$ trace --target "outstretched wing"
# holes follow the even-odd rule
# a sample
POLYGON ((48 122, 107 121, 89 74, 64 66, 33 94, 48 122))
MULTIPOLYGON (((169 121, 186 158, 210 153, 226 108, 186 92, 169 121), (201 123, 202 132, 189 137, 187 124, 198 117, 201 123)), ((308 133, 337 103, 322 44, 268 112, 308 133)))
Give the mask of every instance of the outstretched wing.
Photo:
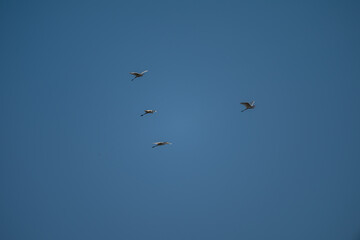
POLYGON ((247 102, 240 102, 242 103, 239 103, 243 105, 247 108, 251 107, 251 105, 247 102))
POLYGON ((140 74, 143 74, 149 71, 147 70, 144 71, 140 74))
POLYGON ((161 142, 156 142, 152 144, 156 144, 157 145, 163 143, 161 142))

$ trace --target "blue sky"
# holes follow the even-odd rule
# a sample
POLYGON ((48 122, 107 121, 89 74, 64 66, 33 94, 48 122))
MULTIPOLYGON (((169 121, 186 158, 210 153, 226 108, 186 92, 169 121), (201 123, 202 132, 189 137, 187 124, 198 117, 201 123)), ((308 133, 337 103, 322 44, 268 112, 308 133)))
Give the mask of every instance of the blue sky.
POLYGON ((124 239, 128 240, 153 239, 250 239, 339 240, 360 238, 360 107, 360 21, 358 1, 0 1, 0 131, 0 159, 0 239, 124 239), (256 100, 256 108, 242 113, 240 102, 256 100), (148 74, 131 82, 130 72, 147 70, 148 74), (171 141, 173 145, 151 149, 152 142, 171 141), (159 110, 155 115, 139 117, 145 108, 159 110))

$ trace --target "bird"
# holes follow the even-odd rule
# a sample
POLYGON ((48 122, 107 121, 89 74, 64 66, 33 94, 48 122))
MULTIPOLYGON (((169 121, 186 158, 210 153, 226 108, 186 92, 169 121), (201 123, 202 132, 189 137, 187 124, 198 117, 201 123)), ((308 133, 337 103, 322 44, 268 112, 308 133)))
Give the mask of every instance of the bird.
POLYGON ((154 143, 155 145, 151 147, 154 148, 160 146, 166 145, 169 144, 173 144, 169 142, 156 142, 154 143))
POLYGON ((140 77, 141 77, 147 72, 149 71, 147 70, 144 71, 140 73, 134 72, 130 72, 130 74, 136 76, 130 81, 132 81, 137 78, 140 77))
POLYGON ((243 112, 249 109, 254 109, 255 107, 255 103, 254 105, 255 101, 250 102, 252 103, 246 102, 242 102, 240 103, 246 107, 247 108, 241 111, 242 112, 243 112))
POLYGON ((152 114, 158 111, 154 110, 144 110, 145 113, 140 115, 141 116, 143 116, 147 114, 152 114))

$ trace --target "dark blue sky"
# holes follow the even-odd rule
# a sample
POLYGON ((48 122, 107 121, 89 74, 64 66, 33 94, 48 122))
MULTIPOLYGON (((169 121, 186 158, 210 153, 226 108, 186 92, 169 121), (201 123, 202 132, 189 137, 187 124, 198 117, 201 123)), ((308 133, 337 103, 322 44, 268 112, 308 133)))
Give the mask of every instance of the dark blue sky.
POLYGON ((288 240, 339 240, 360 238, 360 96, 360 2, 354 1, 145 1, 0 1, 0 159, 0 238, 9 240, 118 239, 131 240, 188 239, 261 240, 265 239, 288 240), (256 100, 257 108, 242 113, 240 102, 256 100), (131 82, 129 72, 150 70, 144 77, 131 82), (151 149, 152 142, 171 141, 173 145, 151 149), (138 117, 146 109, 157 109, 157 113, 151 116, 138 117))

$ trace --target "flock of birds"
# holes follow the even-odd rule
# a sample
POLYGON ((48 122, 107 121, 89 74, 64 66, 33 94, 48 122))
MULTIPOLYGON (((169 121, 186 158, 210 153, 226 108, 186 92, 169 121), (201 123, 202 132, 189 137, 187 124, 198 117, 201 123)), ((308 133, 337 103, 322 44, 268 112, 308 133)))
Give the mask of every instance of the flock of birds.
MULTIPOLYGON (((254 109, 255 107, 255 101, 251 101, 253 102, 241 102, 240 104, 244 105, 246 107, 240 112, 243 112, 250 109, 254 109)), ((131 81, 135 80, 136 78, 143 77, 146 72, 148 72, 148 70, 146 70, 140 73, 134 72, 130 72, 131 75, 135 76, 131 81)), ((165 145, 171 144, 173 143, 167 142, 156 142, 154 143, 155 145, 151 147, 153 148, 165 145)), ((154 110, 144 110, 144 113, 139 116, 143 116, 148 114, 152 114, 158 111, 154 110)))

